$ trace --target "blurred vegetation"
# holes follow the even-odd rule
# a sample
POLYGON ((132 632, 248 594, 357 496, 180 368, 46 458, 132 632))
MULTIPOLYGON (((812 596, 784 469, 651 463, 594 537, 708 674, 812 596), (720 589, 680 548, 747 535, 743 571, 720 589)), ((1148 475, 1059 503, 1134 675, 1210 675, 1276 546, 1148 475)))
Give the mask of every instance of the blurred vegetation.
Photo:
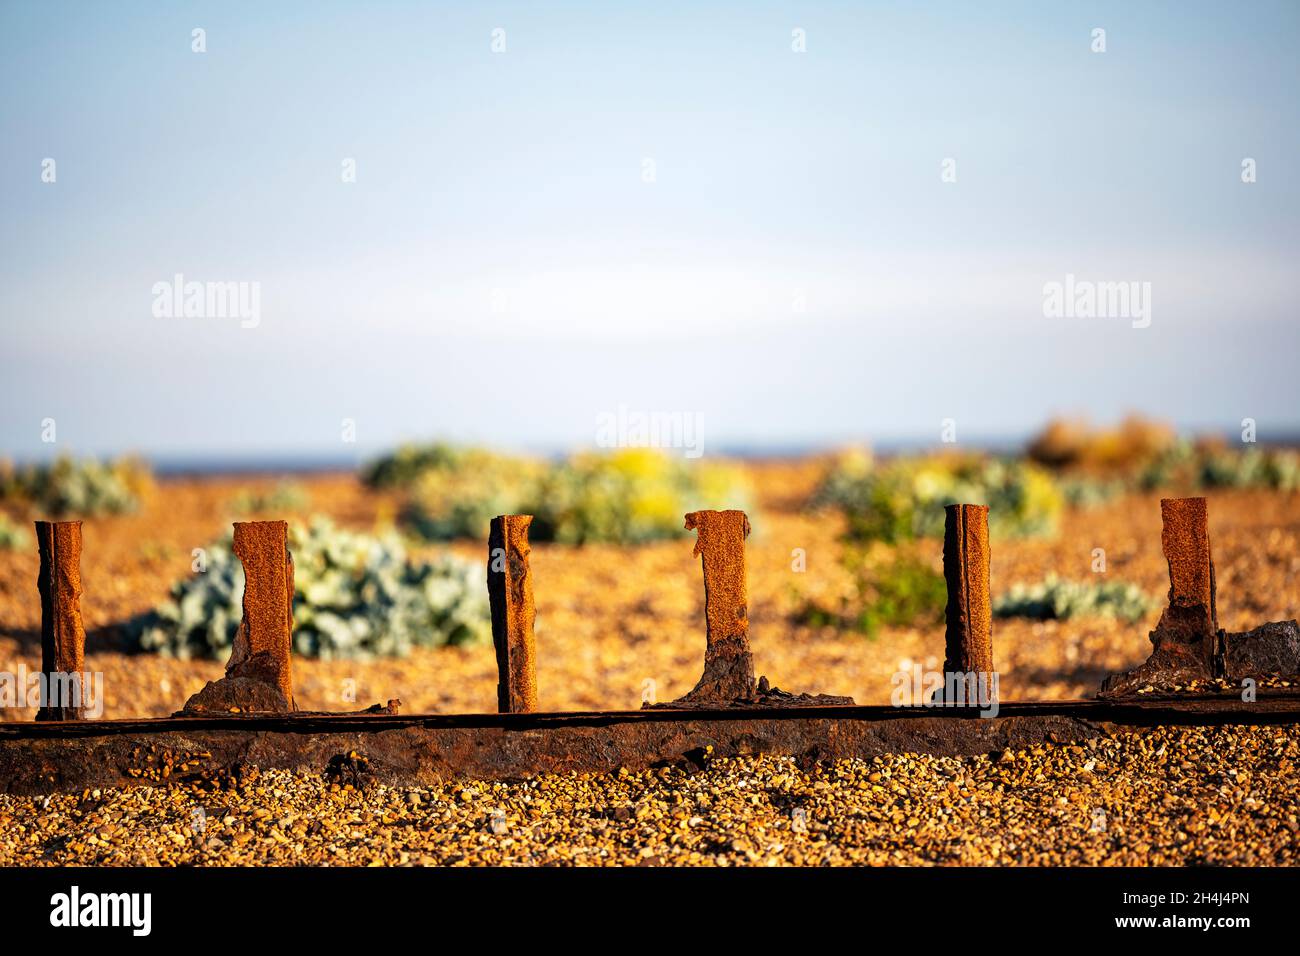
POLYGON ((1129 493, 1195 494, 1218 488, 1253 488, 1291 492, 1300 489, 1300 450, 1246 443, 1234 448, 1220 438, 1180 439, 1170 426, 1132 415, 1113 428, 1099 430, 1077 420, 1055 419, 1028 443, 1023 459, 959 453, 902 456, 876 464, 865 451, 853 451, 837 456, 812 497, 812 506, 836 508, 846 516, 851 540, 895 542, 943 535, 943 505, 960 502, 990 505, 990 532, 996 537, 1026 537, 1054 533, 1063 507, 1094 508, 1129 493))
POLYGON ((1130 414, 1114 429, 1094 428, 1084 420, 1059 418, 1051 420, 1027 445, 1026 454, 1034 461, 1057 470, 1073 468, 1088 469, 1104 473, 1132 473, 1172 450, 1178 442, 1172 426, 1130 414))
MULTIPOLYGON (((405 487, 405 495, 399 518, 405 528, 424 540, 441 541, 467 537, 486 541, 491 518, 501 514, 534 513, 527 508, 536 500, 538 484, 548 468, 545 463, 534 459, 501 455, 481 449, 450 449, 446 446, 435 446, 441 449, 437 454, 415 455, 415 459, 426 462, 425 470, 417 473, 409 471, 409 463, 398 470, 404 475, 402 484, 388 487, 405 487)), ((533 540, 541 540, 534 525, 533 540)))
MULTIPOLYGON (((804 625, 857 631, 873 638, 884 627, 930 627, 943 625, 947 596, 943 574, 934 564, 922 558, 912 545, 892 546, 880 543, 847 546, 841 560, 849 575, 847 587, 840 592, 810 598, 796 593, 799 608, 794 619, 804 625)), ((1020 617, 1038 620, 1065 619, 1090 616, 1115 618, 1137 624, 1161 604, 1134 584, 1116 581, 1082 582, 1063 580, 1052 574, 1033 585, 1018 584, 992 602, 993 614, 1001 618, 1020 617)))
POLYGON ((876 466, 865 455, 853 454, 838 458, 813 495, 813 506, 837 508, 847 517, 850 540, 893 543, 925 537, 943 537, 944 505, 960 503, 989 505, 990 533, 997 537, 1024 537, 1051 534, 1056 530, 1065 499, 1048 472, 1038 466, 1013 459, 959 454, 897 458, 876 466))
POLYGON ((549 469, 537 489, 537 497, 523 511, 537 515, 533 525, 537 539, 573 544, 592 542, 637 543, 686 535, 684 516, 689 512, 706 509, 743 509, 754 519, 750 490, 743 470, 731 465, 692 461, 647 449, 626 449, 607 454, 581 453, 549 469))
POLYGON ((0 513, 0 550, 20 550, 29 547, 31 541, 31 537, 24 528, 10 519, 7 515, 0 513))
POLYGON ((993 600, 993 614, 998 617, 1020 617, 1041 620, 1057 619, 1062 620, 1083 616, 1115 617, 1130 623, 1138 623, 1161 603, 1145 593, 1135 584, 1117 581, 1078 582, 1061 579, 1050 573, 1041 582, 1031 585, 1017 584, 1008 592, 993 600))
POLYGON ((1284 491, 1300 490, 1300 453, 1292 449, 1278 448, 1262 448, 1253 444, 1241 451, 1205 444, 1180 443, 1173 453, 1160 460, 1141 477, 1143 486, 1149 488, 1177 487, 1182 486, 1200 489, 1227 488, 1259 488, 1284 491))
POLYGON ((245 515, 275 513, 279 514, 301 512, 310 507, 311 497, 307 488, 298 482, 282 481, 269 491, 259 491, 251 489, 240 490, 231 500, 229 507, 234 514, 245 515))
MULTIPOLYGON (((291 525, 290 547, 294 562, 294 653, 310 657, 364 659, 382 656, 404 656, 416 647, 490 642, 491 622, 482 564, 447 555, 428 562, 409 558, 396 534, 369 535, 338 528, 319 517, 306 527, 291 525)), ((127 635, 139 648, 182 658, 227 658, 242 615, 244 573, 228 537, 206 550, 206 569, 174 584, 169 601, 126 624, 127 635)))
POLYGON ((1077 509, 1088 509, 1102 506, 1132 490, 1129 483, 1114 479, 1101 479, 1079 475, 1061 475, 1056 478, 1057 486, 1068 506, 1077 509))
POLYGON ((874 638, 883 626, 920 627, 933 625, 943 622, 946 603, 946 586, 941 573, 929 562, 922 559, 909 548, 847 545, 840 559, 851 577, 847 593, 804 600, 795 620, 807 625, 857 631, 874 638))
POLYGON ((1218 488, 1257 488, 1286 491, 1300 490, 1300 453, 1292 449, 1263 447, 1253 442, 1234 449, 1221 439, 1207 438, 1192 440, 1176 437, 1172 427, 1132 415, 1114 429, 1094 429, 1080 421, 1058 419, 1049 423, 1027 446, 1028 457, 1052 469, 1067 500, 1074 506, 1089 507, 1104 503, 1118 495, 1131 492, 1170 491, 1192 493, 1218 488))
POLYGON ((363 467, 361 474, 362 480, 373 489, 408 489, 417 479, 430 472, 464 470, 470 457, 480 458, 489 454, 476 449, 461 449, 446 443, 404 444, 390 454, 381 457, 363 467))
POLYGON ((368 466, 362 476, 372 487, 402 489, 405 499, 400 515, 404 526, 422 539, 486 538, 491 517, 501 514, 534 514, 530 539, 575 544, 602 542, 633 544, 685 535, 684 514, 694 510, 735 508, 752 512, 752 495, 743 470, 732 465, 689 460, 653 449, 630 448, 607 453, 587 452, 554 462, 502 455, 480 449, 435 445, 422 448, 408 446, 368 466))
POLYGON ((101 462, 95 459, 74 459, 69 456, 61 456, 50 463, 15 467, 8 462, 0 463, 0 502, 19 506, 44 518, 63 519, 128 513, 137 509, 143 498, 153 489, 153 479, 147 465, 138 459, 126 458, 101 462))

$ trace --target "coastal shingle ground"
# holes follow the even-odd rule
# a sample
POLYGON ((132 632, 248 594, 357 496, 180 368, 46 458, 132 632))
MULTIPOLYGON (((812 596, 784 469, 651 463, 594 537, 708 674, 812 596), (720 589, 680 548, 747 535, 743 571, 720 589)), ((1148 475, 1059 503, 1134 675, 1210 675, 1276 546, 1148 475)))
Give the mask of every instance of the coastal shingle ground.
MULTIPOLYGON (((967 759, 904 755, 807 767, 776 757, 716 760, 704 770, 579 777, 550 776, 513 784, 470 782, 420 789, 335 789, 322 777, 265 772, 233 792, 148 787, 36 799, 0 797, 0 864, 603 864, 720 865, 904 863, 1293 864, 1297 861, 1297 728, 1167 729, 1070 748, 967 759)), ((701 673, 704 648, 703 586, 689 538, 635 548, 534 545, 539 701, 543 710, 638 708, 647 689, 663 701, 687 692, 701 673)), ((807 596, 844 591, 837 519, 803 513, 795 506, 816 480, 816 467, 801 463, 750 466, 760 505, 747 551, 755 669, 785 690, 854 695, 860 703, 888 703, 897 671, 914 663, 938 668, 943 651, 943 629, 886 628, 876 637, 798 625, 792 612, 807 596), (806 553, 806 572, 791 569, 794 548, 806 553)), ((222 671, 222 663, 127 654, 113 642, 113 625, 162 601, 173 581, 189 573, 190 553, 229 530, 229 502, 241 489, 275 487, 272 478, 165 481, 137 515, 85 521, 83 569, 88 668, 105 673, 106 717, 166 716, 222 671)), ((1221 626, 1236 631, 1300 613, 1300 495, 1226 491, 1209 496, 1221 626)), ((491 647, 422 650, 406 659, 365 662, 294 659, 295 693, 303 709, 348 710, 400 696, 405 713, 495 711, 496 669, 491 647)), ((1105 548, 1109 575, 1161 596, 1169 584, 1161 549, 1158 495, 1125 497, 1093 511, 1068 513, 1055 539, 992 542, 992 592, 1055 574, 1088 580, 1096 548, 1105 548)), ((994 651, 1004 699, 1090 697, 1106 673, 1134 666, 1146 657, 1151 619, 1132 626, 1105 619, 994 622, 994 651)), ((0 553, 0 669, 40 668, 35 549, 0 553)), ((350 475, 302 479, 312 504, 293 520, 322 511, 348 527, 370 528, 394 512, 391 500, 365 492, 350 475)), ((486 541, 456 543, 452 550, 479 561, 486 557, 486 541)), ((31 720, 32 711, 11 708, 0 719, 31 720)))
POLYGON ((318 776, 261 772, 232 791, 139 787, 35 798, 0 797, 0 865, 625 865, 702 866, 1002 864, 1028 865, 1292 864, 1299 863, 1300 731, 1293 727, 1162 729, 1098 740, 1087 746, 1051 746, 964 759, 903 755, 800 766, 792 759, 765 756, 713 760, 701 770, 667 769, 599 775, 549 775, 513 784, 463 781, 423 789, 339 785, 318 776))

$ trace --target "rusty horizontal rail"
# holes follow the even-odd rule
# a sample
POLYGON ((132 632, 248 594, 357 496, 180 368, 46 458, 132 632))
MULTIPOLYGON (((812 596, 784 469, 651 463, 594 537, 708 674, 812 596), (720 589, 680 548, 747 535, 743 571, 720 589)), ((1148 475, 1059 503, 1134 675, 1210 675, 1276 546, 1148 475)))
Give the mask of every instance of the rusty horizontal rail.
MULTIPOLYGON (((981 707, 937 704, 927 705, 814 705, 777 709, 759 706, 694 710, 652 708, 624 711, 564 711, 520 713, 396 714, 301 712, 290 714, 213 714, 151 718, 126 718, 54 723, 30 722, 0 722, 0 740, 102 736, 131 732, 245 729, 260 731, 281 730, 302 733, 387 729, 415 726, 438 728, 469 727, 497 727, 515 730, 541 729, 566 725, 600 726, 612 723, 668 723, 698 720, 747 720, 755 718, 796 721, 808 717, 870 721, 895 720, 920 715, 962 720, 981 716, 981 707)), ((1187 715, 1186 723, 1205 723, 1198 715, 1258 715, 1267 723, 1269 715, 1284 714, 1300 719, 1300 691, 1272 691, 1264 687, 1256 700, 1247 702, 1235 694, 1167 695, 1120 699, 1092 698, 1081 699, 1002 701, 996 717, 1077 716, 1101 720, 1136 721, 1142 714, 1169 718, 1168 723, 1179 723, 1177 715, 1187 715)))
POLYGON ((1119 730, 1168 725, 1292 725, 1300 723, 1300 693, 1262 691, 1258 699, 1248 703, 1233 695, 1153 699, 1003 702, 994 717, 970 707, 814 706, 780 709, 762 707, 681 711, 649 708, 637 711, 431 715, 331 714, 200 715, 165 718, 0 725, 0 791, 28 794, 142 783, 227 784, 248 767, 326 773, 347 762, 359 776, 392 785, 426 785, 460 778, 521 779, 548 772, 596 773, 673 764, 702 764, 706 757, 766 753, 816 760, 867 758, 890 752, 964 756, 1049 743, 1075 743, 1119 730))

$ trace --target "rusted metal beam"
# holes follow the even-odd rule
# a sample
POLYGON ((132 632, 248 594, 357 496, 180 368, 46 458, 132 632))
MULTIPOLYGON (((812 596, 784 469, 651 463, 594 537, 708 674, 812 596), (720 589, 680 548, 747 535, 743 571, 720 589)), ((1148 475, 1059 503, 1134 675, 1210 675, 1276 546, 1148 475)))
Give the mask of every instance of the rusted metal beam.
POLYGON ((945 531, 943 551, 944 572, 947 589, 945 645, 945 699, 954 697, 975 704, 969 697, 971 690, 979 694, 985 704, 996 698, 991 631, 990 554, 988 526, 988 505, 954 504, 945 507, 945 531), (973 688, 967 680, 975 681, 973 688))
POLYGON ((42 612, 41 646, 42 650, 42 700, 35 719, 42 721, 76 720, 82 716, 85 632, 80 607, 82 588, 80 565, 82 546, 82 521, 36 521, 35 525, 40 559, 38 583, 42 612))
POLYGON ((529 528, 533 519, 532 515, 503 515, 492 519, 490 527, 487 583, 491 610, 493 637, 498 668, 498 709, 500 713, 527 713, 537 710, 534 625, 535 612, 530 563, 529 528))
POLYGON ((807 760, 866 759, 890 752, 961 756, 1048 744, 1070 744, 1113 732, 1163 725, 1295 725, 1300 723, 1300 694, 1264 692, 1254 703, 1243 702, 1238 695, 1157 700, 1029 702, 1002 703, 995 717, 981 717, 979 709, 950 707, 839 706, 682 711, 660 710, 566 714, 201 716, 160 719, 0 724, 0 791, 27 794, 144 783, 220 785, 265 768, 324 773, 354 751, 375 781, 395 785, 427 785, 456 778, 519 779, 543 773, 602 773, 670 764, 698 764, 713 756, 771 753, 807 760))
POLYGON ((698 532, 693 554, 702 558, 705 594, 706 644, 703 674, 694 689, 678 701, 683 704, 696 704, 712 701, 723 702, 754 697, 756 688, 752 655, 748 638, 748 607, 744 543, 751 529, 746 513, 739 510, 703 510, 685 515, 685 528, 698 532))
POLYGON ((293 560, 288 548, 288 529, 285 521, 235 522, 234 527, 234 550, 243 565, 245 576, 242 618, 223 679, 210 683, 186 703, 185 712, 282 712, 295 710, 291 670, 294 581, 293 560))

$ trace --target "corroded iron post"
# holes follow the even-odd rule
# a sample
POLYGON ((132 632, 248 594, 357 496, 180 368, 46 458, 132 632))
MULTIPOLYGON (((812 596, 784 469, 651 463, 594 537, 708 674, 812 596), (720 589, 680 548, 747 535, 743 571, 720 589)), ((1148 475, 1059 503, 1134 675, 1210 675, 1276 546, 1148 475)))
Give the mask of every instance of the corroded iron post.
POLYGON ((235 522, 234 527, 234 550, 244 567, 245 577, 242 619, 235 637, 225 677, 209 684, 186 703, 186 712, 277 712, 294 710, 291 664, 294 582, 293 560, 288 548, 288 527, 285 521, 235 522))
POLYGON ((993 669, 991 634, 990 557, 988 526, 988 507, 984 505, 955 504, 945 507, 945 531, 943 553, 945 582, 947 586, 945 671, 992 673, 993 669))
POLYGON ((709 700, 721 702, 753 698, 756 690, 752 655, 748 638, 748 619, 745 559, 745 541, 751 529, 745 512, 737 510, 707 510, 686 514, 685 528, 698 531, 694 554, 702 557, 705 590, 706 642, 704 672, 695 688, 680 700, 685 704, 709 700))
POLYGON ((235 522, 234 529, 234 549, 245 570, 245 588, 243 602, 243 617, 228 666, 228 673, 248 673, 274 684, 288 701, 293 701, 291 658, 293 622, 294 573, 292 557, 288 549, 288 527, 285 521, 235 522))
POLYGON ((990 553, 988 526, 988 505, 954 504, 945 507, 945 529, 943 553, 944 573, 947 589, 945 675, 945 699, 973 704, 981 701, 972 698, 971 691, 981 691, 978 682, 983 681, 983 702, 993 695, 994 667, 991 636, 990 553), (948 675, 962 675, 964 682, 951 694, 957 679, 948 675))
POLYGON ((498 666, 498 709, 500 713, 524 713, 536 711, 537 703, 534 626, 535 609, 529 560, 530 548, 528 533, 533 517, 529 515, 503 515, 492 519, 490 526, 487 582, 490 601, 494 644, 498 666))
POLYGON ((80 562, 82 547, 82 521, 51 522, 38 520, 35 524, 40 558, 38 582, 42 611, 41 645, 43 682, 47 696, 42 700, 36 719, 54 721, 80 719, 85 689, 81 684, 84 668, 85 633, 80 608, 82 589, 80 562), (75 696, 75 707, 69 696, 75 696))
POLYGON ((1212 670, 1217 649, 1218 626, 1215 588, 1215 575, 1208 532, 1208 511, 1206 498, 1161 499, 1162 547, 1168 564, 1170 583, 1168 602, 1151 637, 1156 649, 1177 657, 1189 657, 1199 666, 1212 670))
POLYGON ((1153 649, 1147 661, 1131 671, 1111 675, 1102 683, 1101 696, 1117 696, 1134 693, 1144 688, 1185 686, 1193 681, 1210 679, 1221 673, 1224 641, 1218 626, 1215 587, 1215 575, 1208 532, 1208 509, 1205 497, 1161 499, 1162 529, 1162 548, 1168 564, 1170 584, 1167 605, 1149 636, 1153 649))

